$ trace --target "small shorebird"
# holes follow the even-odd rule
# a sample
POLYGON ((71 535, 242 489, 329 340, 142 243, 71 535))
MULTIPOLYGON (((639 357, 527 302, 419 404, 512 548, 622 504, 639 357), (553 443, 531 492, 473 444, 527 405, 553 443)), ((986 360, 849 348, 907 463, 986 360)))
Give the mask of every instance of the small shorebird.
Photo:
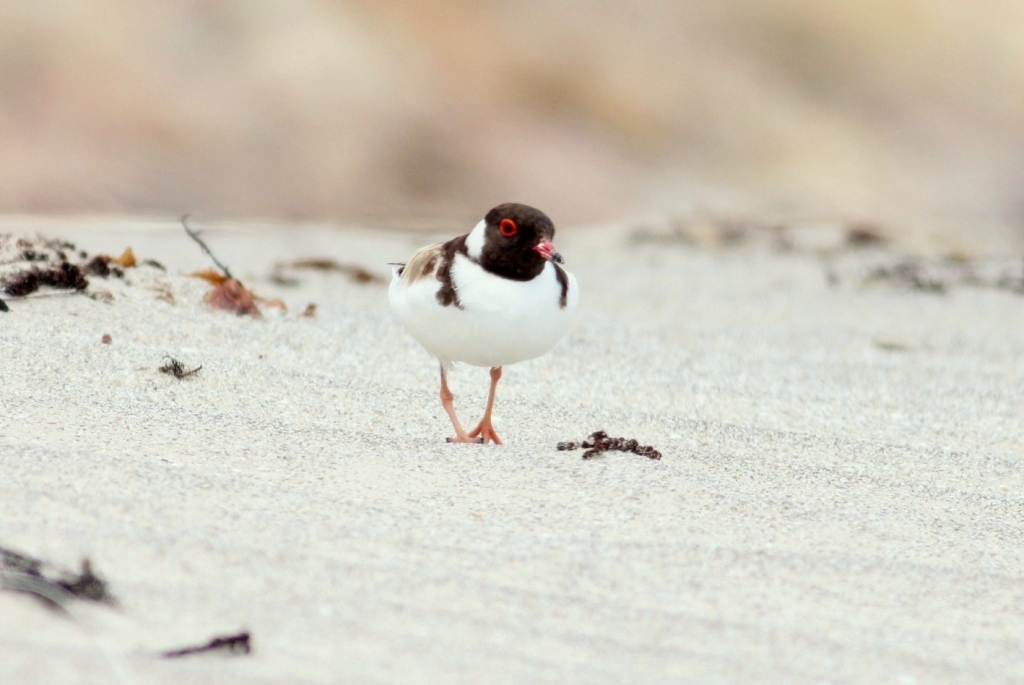
POLYGON ((492 209, 468 234, 418 250, 405 264, 395 264, 388 299, 398 320, 428 352, 440 360, 440 400, 457 434, 448 442, 502 443, 490 421, 496 392, 503 366, 539 357, 549 351, 566 332, 578 304, 579 292, 575 278, 561 267, 563 261, 552 243, 555 227, 545 213, 525 205, 507 202, 492 209), (490 369, 491 382, 484 415, 478 425, 467 433, 457 418, 446 377, 454 361, 490 369))

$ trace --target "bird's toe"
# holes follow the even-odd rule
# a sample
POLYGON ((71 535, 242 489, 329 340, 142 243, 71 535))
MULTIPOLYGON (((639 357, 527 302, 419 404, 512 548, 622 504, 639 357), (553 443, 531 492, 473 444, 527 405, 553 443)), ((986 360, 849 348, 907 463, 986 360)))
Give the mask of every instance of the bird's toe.
POLYGON ((467 435, 463 436, 458 436, 445 438, 447 443, 462 443, 481 444, 485 441, 482 437, 467 435))

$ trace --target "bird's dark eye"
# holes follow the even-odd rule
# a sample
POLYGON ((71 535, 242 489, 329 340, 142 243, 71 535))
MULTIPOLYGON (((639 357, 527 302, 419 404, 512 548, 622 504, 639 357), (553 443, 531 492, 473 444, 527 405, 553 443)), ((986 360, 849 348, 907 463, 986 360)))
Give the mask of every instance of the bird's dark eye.
POLYGON ((518 231, 518 226, 514 220, 508 218, 501 220, 499 225, 499 229, 502 235, 506 237, 512 237, 516 235, 518 231))

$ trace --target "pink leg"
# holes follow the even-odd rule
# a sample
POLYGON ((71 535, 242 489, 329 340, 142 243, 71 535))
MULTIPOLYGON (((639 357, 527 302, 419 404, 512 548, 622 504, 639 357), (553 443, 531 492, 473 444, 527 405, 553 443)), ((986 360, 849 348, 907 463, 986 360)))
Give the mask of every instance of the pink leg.
POLYGON ((443 406, 451 421, 456 432, 456 436, 447 438, 447 442, 466 443, 481 443, 483 439, 467 434, 461 426, 454 409, 453 402, 454 397, 447 385, 444 367, 442 365, 441 372, 441 379, 440 398, 443 406))
POLYGON ((495 367, 490 370, 491 382, 490 388, 484 415, 480 422, 473 430, 469 432, 468 436, 472 438, 479 436, 479 438, 485 445, 488 441, 492 441, 496 444, 503 444, 493 427, 491 421, 491 417, 496 391, 496 386, 502 375, 502 371, 501 367, 495 367))

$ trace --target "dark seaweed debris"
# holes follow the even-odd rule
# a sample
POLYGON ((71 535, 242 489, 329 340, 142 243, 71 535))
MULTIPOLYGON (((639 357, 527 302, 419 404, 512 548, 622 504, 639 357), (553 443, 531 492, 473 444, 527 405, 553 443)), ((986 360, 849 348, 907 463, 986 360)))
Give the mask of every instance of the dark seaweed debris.
POLYGON ((281 285, 295 286, 299 284, 299 280, 285 274, 285 270, 311 270, 338 273, 348 276, 353 282, 361 284, 386 284, 388 279, 373 273, 361 266, 353 264, 345 264, 329 258, 307 258, 288 262, 280 262, 276 264, 270 278, 274 282, 281 285))
POLYGON ((107 255, 97 255, 85 264, 83 268, 88 274, 106 278, 112 275, 118 278, 124 278, 124 271, 118 267, 116 261, 107 255))
POLYGON ((171 375, 180 380, 195 375, 202 369, 202 365, 188 370, 183 363, 173 357, 167 356, 168 362, 159 368, 159 371, 171 375))
POLYGON ((84 559, 81 563, 81 571, 77 573, 63 570, 48 562, 0 546, 0 584, 4 589, 32 594, 51 606, 60 606, 60 599, 68 597, 114 605, 115 601, 109 592, 106 582, 93 571, 89 559, 84 559))
POLYGON ((194 231, 189 227, 188 222, 190 215, 186 214, 179 219, 185 231, 190 238, 197 243, 203 252, 209 256, 214 263, 228 279, 235 280, 230 271, 224 264, 220 262, 201 238, 198 233, 194 231))
POLYGON ((45 285, 60 290, 84 291, 90 286, 89 278, 94 276, 106 279, 110 277, 125 278, 125 269, 136 265, 134 253, 128 247, 120 257, 114 258, 107 255, 97 255, 91 258, 85 251, 79 251, 72 243, 44 238, 20 238, 12 245, 17 249, 16 253, 11 250, 11 235, 0 235, 0 265, 5 266, 23 262, 28 264, 5 275, 0 281, 0 292, 13 297, 27 297, 45 285))
MULTIPOLYGON (((951 255, 941 260, 924 260, 920 258, 907 258, 892 264, 883 264, 875 267, 861 278, 862 285, 882 284, 941 295, 960 287, 969 287, 991 289, 1022 295, 1024 291, 1024 262, 1010 261, 999 259, 975 260, 959 255, 951 255)), ((829 268, 827 277, 831 285, 839 285, 840 276, 829 268)))
POLYGON ((937 274, 933 273, 922 263, 917 261, 907 260, 892 266, 878 266, 868 276, 865 282, 869 283, 881 281, 908 288, 925 292, 940 294, 946 293, 948 288, 947 282, 937 274))
POLYGON ((572 451, 582 447, 587 450, 582 456, 583 459, 591 459, 601 456, 603 452, 611 450, 628 452, 660 461, 662 454, 652 446, 640 445, 636 439, 616 438, 610 438, 605 431, 596 431, 588 438, 580 442, 571 441, 558 443, 556 448, 560 451, 572 451))
POLYGON ((205 302, 213 308, 232 312, 238 315, 250 315, 258 318, 262 316, 258 303, 286 311, 287 307, 282 300, 267 300, 256 295, 238 280, 233 277, 228 267, 219 260, 197 233, 188 226, 188 214, 181 218, 182 225, 187 234, 215 264, 220 272, 210 269, 195 273, 191 275, 204 279, 216 287, 206 296, 205 302))
POLYGON ((162 652, 161 656, 165 658, 177 658, 194 654, 216 651, 222 651, 233 654, 249 654, 251 650, 250 636, 249 632, 242 632, 235 635, 218 637, 214 638, 204 645, 184 648, 162 652))
POLYGON ((83 290, 88 287, 89 283, 80 267, 69 262, 63 261, 58 264, 42 269, 36 266, 18 273, 11 277, 5 282, 4 291, 7 295, 14 297, 21 297, 32 293, 42 286, 50 286, 58 289, 83 290))

